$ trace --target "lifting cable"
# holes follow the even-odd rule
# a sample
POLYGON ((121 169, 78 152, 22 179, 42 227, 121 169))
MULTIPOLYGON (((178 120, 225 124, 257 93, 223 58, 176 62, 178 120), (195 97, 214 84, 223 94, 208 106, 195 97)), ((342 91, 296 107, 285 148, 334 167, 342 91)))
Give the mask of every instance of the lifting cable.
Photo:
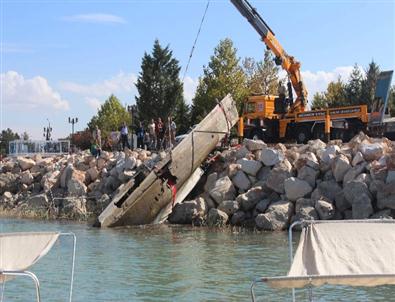
POLYGON ((193 55, 194 50, 199 36, 201 31, 202 26, 205 19, 206 14, 210 3, 210 0, 208 0, 207 3, 199 28, 194 42, 189 56, 186 68, 184 72, 183 79, 182 77, 182 81, 183 83, 185 78, 188 70, 191 59, 193 55))

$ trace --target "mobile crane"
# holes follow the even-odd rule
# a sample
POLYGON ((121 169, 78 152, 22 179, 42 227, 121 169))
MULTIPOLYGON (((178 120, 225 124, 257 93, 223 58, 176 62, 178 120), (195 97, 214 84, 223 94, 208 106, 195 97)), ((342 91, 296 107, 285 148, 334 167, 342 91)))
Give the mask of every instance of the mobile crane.
POLYGON ((360 131, 366 129, 369 117, 366 105, 322 109, 306 111, 307 101, 307 91, 303 82, 300 70, 301 64, 294 57, 287 54, 277 39, 274 33, 255 9, 247 0, 231 0, 232 3, 254 28, 268 48, 272 51, 275 57, 274 61, 286 71, 288 76, 288 98, 281 92, 279 96, 265 95, 251 96, 245 101, 242 116, 240 116, 238 134, 240 138, 244 137, 274 142, 284 139, 295 139, 299 143, 304 143, 311 138, 318 138, 325 140, 336 138, 347 140, 360 131), (296 94, 296 98, 294 102, 292 87, 296 94))

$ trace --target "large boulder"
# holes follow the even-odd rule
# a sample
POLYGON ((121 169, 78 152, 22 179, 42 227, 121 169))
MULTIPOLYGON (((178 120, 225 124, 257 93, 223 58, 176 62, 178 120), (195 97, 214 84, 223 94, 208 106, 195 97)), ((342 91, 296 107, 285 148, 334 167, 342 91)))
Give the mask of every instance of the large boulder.
POLYGON ((319 171, 307 165, 301 167, 298 171, 297 177, 300 179, 306 181, 313 189, 316 185, 316 180, 319 174, 319 171))
POLYGON ((31 168, 36 164, 34 160, 30 158, 20 157, 18 157, 17 160, 19 165, 22 170, 23 171, 27 170, 31 168))
POLYGON ((226 213, 229 216, 233 215, 233 214, 239 210, 239 203, 235 200, 225 200, 219 205, 217 209, 222 211, 226 213))
POLYGON ((244 191, 248 190, 251 186, 251 181, 243 171, 238 171, 234 177, 232 179, 234 186, 244 191))
POLYGON ((0 194, 2 194, 7 191, 8 191, 12 193, 17 193, 18 190, 19 192, 19 182, 17 181, 18 177, 17 175, 10 172, 5 172, 7 173, 0 173, 0 194))
POLYGON ((364 162, 364 158, 362 153, 359 150, 354 156, 352 162, 352 166, 355 166, 363 162, 364 162))
POLYGON ((318 154, 318 155, 322 162, 327 163, 325 164, 330 164, 332 161, 340 151, 340 150, 339 146, 335 145, 328 145, 323 152, 319 153, 318 154))
POLYGON ((317 202, 316 200, 315 208, 321 220, 327 220, 332 218, 335 214, 335 210, 334 206, 330 203, 324 200, 318 200, 317 202))
POLYGON ((349 182, 345 185, 343 189, 344 195, 347 200, 352 206, 352 215, 353 219, 364 219, 368 218, 373 213, 372 200, 372 196, 370 192, 366 183, 354 180, 349 182))
POLYGON ((210 174, 207 177, 206 182, 204 187, 204 191, 206 192, 210 192, 214 187, 217 179, 218 178, 218 174, 215 172, 210 174))
POLYGON ((263 149, 262 150, 260 160, 262 161, 265 166, 273 166, 280 162, 284 159, 282 152, 275 149, 269 148, 265 148, 263 149))
POLYGON ((344 175, 343 182, 344 184, 348 182, 353 180, 365 170, 367 164, 366 162, 362 162, 361 164, 356 165, 347 171, 348 172, 344 175))
POLYGON ((384 148, 382 144, 378 143, 372 143, 364 142, 359 146, 359 150, 362 154, 365 160, 370 161, 377 160, 382 156, 384 152, 384 148))
POLYGON ((240 208, 244 211, 248 211, 253 209, 259 201, 267 197, 267 193, 260 187, 255 187, 244 193, 239 195, 236 199, 236 200, 240 206, 240 208))
POLYGON ((240 211, 235 212, 232 216, 230 222, 231 225, 240 226, 243 224, 246 219, 246 215, 245 212, 238 210, 240 211))
POLYGON ((378 183, 377 194, 377 207, 380 209, 388 208, 391 209, 395 209, 395 183, 391 182, 393 183, 386 184, 382 183, 378 183))
POLYGON ((295 201, 300 198, 304 197, 312 192, 312 188, 309 184, 308 182, 299 179, 294 177, 289 177, 291 178, 287 178, 284 182, 284 186, 285 194, 288 200, 295 201))
POLYGON ((210 195, 217 204, 219 204, 224 200, 234 200, 236 196, 236 190, 228 176, 223 177, 216 180, 214 187, 209 191, 210 195))
POLYGON ((200 197, 196 199, 189 201, 185 201, 182 203, 178 204, 173 208, 172 212, 169 217, 169 222, 176 224, 188 224, 201 225, 205 219, 208 211, 206 203, 203 198, 200 197))
POLYGON ((284 194, 284 182, 287 178, 292 177, 292 175, 290 171, 281 166, 277 166, 272 169, 266 181, 266 186, 276 192, 282 194, 284 194))
POLYGON ((351 168, 351 166, 348 159, 345 155, 341 154, 340 154, 333 160, 332 167, 333 176, 337 182, 342 182, 345 175, 351 168))
POLYGON ((224 212, 218 209, 213 208, 211 208, 208 214, 207 221, 208 226, 213 227, 215 227, 224 226, 227 222, 229 218, 229 216, 224 212))
POLYGON ((309 167, 313 169, 318 170, 319 168, 319 163, 317 158, 315 154, 311 152, 307 152, 300 155, 295 162, 294 165, 296 168, 298 170, 305 166, 309 167))
POLYGON ((317 200, 322 199, 323 196, 324 198, 333 202, 335 199, 336 194, 342 189, 341 187, 336 181, 332 180, 327 180, 329 181, 323 181, 319 183, 316 189, 312 194, 312 199, 317 200))
POLYGON ((34 178, 33 176, 29 170, 27 170, 21 173, 21 183, 23 184, 30 185, 34 182, 34 178))
POLYGON ((69 180, 67 184, 67 190, 70 195, 79 196, 85 195, 87 192, 87 188, 85 184, 81 181, 79 179, 73 178, 69 180))
POLYGON ((265 214, 258 214, 255 219, 256 226, 258 229, 269 230, 273 231, 286 229, 289 225, 290 220, 294 212, 294 206, 292 202, 284 201, 280 201, 274 203, 270 205, 265 214))
POLYGON ((49 204, 48 199, 46 194, 40 194, 32 196, 27 200, 27 204, 28 204, 30 208, 34 209, 38 208, 40 209, 44 208, 48 208, 49 204))
POLYGON ((86 172, 89 177, 91 182, 93 182, 99 177, 99 173, 98 169, 94 166, 94 167, 89 168, 86 172))
POLYGON ((260 201, 256 204, 255 211, 258 213, 264 213, 267 209, 271 202, 270 199, 264 199, 260 201))
POLYGON ((241 165, 241 170, 247 174, 249 175, 256 176, 257 172, 261 169, 262 165, 263 164, 259 161, 253 160, 249 160, 244 158, 238 160, 237 163, 241 165))
POLYGON ((244 138, 243 143, 247 148, 250 152, 256 151, 257 150, 261 150, 267 146, 262 140, 257 140, 245 139, 244 138))

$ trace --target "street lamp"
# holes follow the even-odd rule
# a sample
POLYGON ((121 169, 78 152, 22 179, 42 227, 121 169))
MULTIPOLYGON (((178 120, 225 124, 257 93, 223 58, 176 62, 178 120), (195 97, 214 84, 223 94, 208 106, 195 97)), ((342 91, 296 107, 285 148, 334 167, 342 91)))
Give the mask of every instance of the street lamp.
POLYGON ((49 119, 47 119, 48 123, 48 127, 44 127, 43 129, 44 133, 43 134, 43 138, 44 136, 46 141, 52 140, 51 139, 52 127, 51 127, 49 119))
POLYGON ((131 122, 131 131, 132 145, 131 143, 132 151, 134 148, 134 144, 133 129, 133 125, 134 121, 137 111, 137 105, 128 105, 127 108, 128 113, 130 114, 131 122))
POLYGON ((75 118, 70 118, 69 116, 68 121, 71 125, 72 123, 72 137, 74 133, 74 124, 78 123, 78 119, 77 117, 75 118))

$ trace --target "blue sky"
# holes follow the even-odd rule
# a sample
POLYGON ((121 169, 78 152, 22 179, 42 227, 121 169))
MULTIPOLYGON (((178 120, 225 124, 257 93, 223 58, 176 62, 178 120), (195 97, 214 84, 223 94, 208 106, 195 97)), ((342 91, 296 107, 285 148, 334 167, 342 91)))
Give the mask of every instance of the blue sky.
MULTIPOLYGON (((40 139, 48 117, 54 129, 53 137, 65 137, 71 130, 67 117, 79 117, 80 122, 76 126, 77 131, 83 129, 96 111, 97 106, 113 92, 124 103, 133 104, 136 91, 133 84, 140 70, 141 59, 145 51, 150 52, 156 37, 164 45, 168 44, 184 69, 207 1, 104 1, 0 0, 2 9, 1 22, 2 88, 1 129, 9 127, 19 132, 27 131, 34 139, 40 139)), ((365 67, 373 58, 383 70, 395 68, 395 1, 333 1, 329 0, 305 1, 251 1, 273 30, 284 48, 302 62, 302 70, 310 95, 325 88, 328 82, 340 75, 345 79, 355 62, 365 67)), ((260 59, 265 48, 257 34, 229 1, 216 1, 212 0, 190 66, 185 83, 185 98, 190 101, 203 67, 208 61, 220 39, 227 37, 232 39, 240 57, 248 56, 260 59)))

